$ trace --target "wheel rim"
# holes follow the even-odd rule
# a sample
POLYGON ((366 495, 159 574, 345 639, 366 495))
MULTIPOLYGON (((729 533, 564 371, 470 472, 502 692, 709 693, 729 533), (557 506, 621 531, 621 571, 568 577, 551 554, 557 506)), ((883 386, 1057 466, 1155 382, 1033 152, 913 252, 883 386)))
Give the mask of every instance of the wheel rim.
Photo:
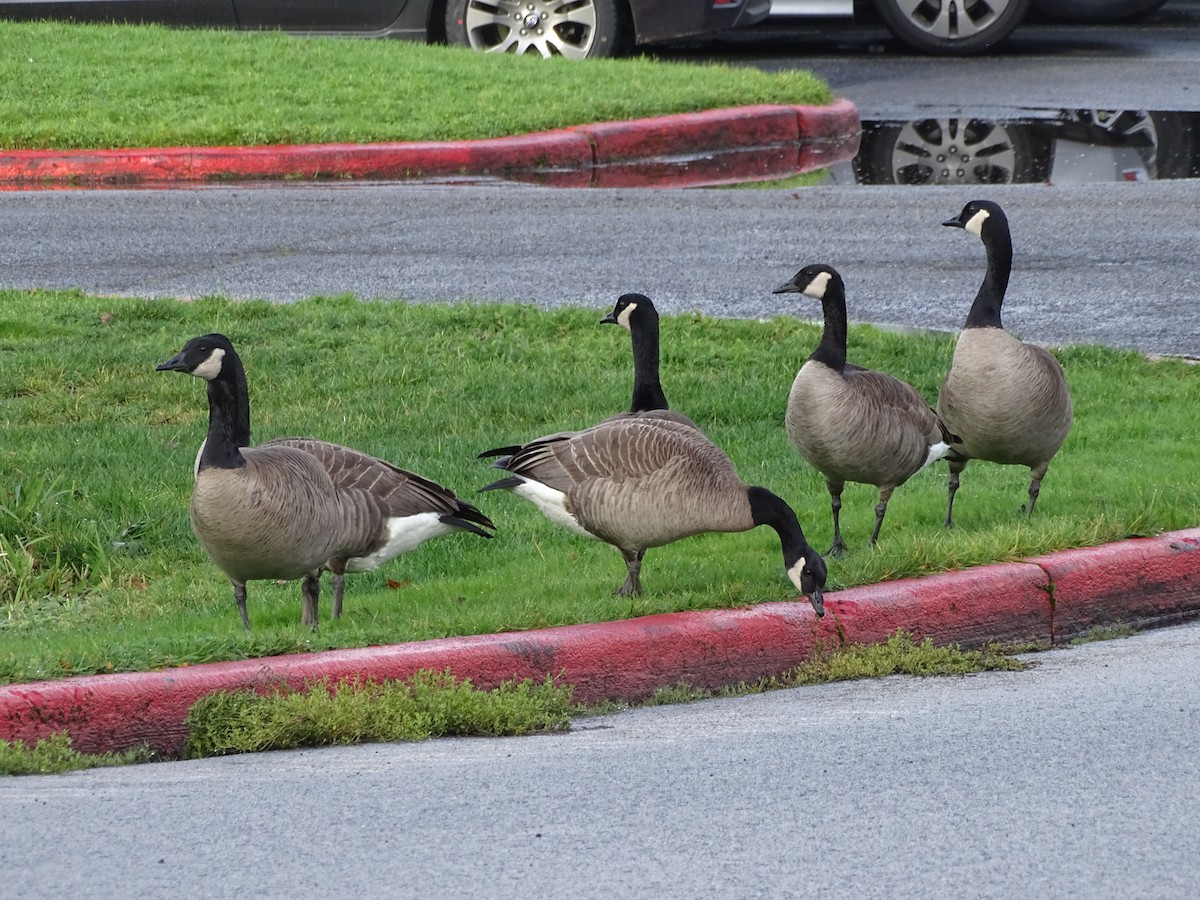
POLYGON ((1014 182, 1017 154, 1010 134, 997 123, 975 119, 963 120, 952 118, 922 120, 905 124, 898 134, 891 156, 891 173, 896 184, 1005 184, 1014 182))
POLYGON ((470 46, 479 51, 518 54, 535 53, 543 57, 560 56, 576 59, 586 58, 596 41, 596 8, 591 0, 470 0, 465 11, 464 24, 470 46))
POLYGON ((938 38, 946 40, 963 40, 980 34, 991 28, 1014 0, 895 0, 900 11, 914 28, 938 38))

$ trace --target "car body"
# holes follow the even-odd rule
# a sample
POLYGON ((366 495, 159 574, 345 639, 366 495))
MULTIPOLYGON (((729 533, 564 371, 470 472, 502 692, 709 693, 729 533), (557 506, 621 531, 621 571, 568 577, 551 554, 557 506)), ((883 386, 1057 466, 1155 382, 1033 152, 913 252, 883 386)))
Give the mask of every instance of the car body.
POLYGON ((300 33, 394 37, 425 41, 446 41, 484 51, 581 58, 616 55, 634 45, 662 42, 754 24, 767 16, 771 0, 455 0, 66 0, 0 1, 0 20, 52 19, 94 23, 111 21, 250 30, 277 29, 300 33))
POLYGON ((1167 0, 773 0, 770 19, 775 21, 791 18, 852 18, 882 21, 895 36, 912 48, 921 52, 950 55, 975 53, 988 49, 1006 38, 1030 16, 1072 23, 1104 23, 1128 21, 1150 14, 1163 5, 1167 0))

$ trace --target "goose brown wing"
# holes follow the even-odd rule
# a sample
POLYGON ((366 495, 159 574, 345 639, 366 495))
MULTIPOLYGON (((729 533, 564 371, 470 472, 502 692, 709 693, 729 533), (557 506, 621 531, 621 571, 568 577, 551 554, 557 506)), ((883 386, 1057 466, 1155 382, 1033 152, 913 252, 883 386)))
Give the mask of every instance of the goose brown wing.
POLYGON ((386 461, 347 447, 309 438, 279 438, 259 446, 285 446, 302 450, 317 458, 339 490, 345 496, 367 498, 384 518, 401 517, 430 512, 462 518, 492 528, 491 522, 473 506, 459 499, 451 490, 412 472, 400 468, 386 461))

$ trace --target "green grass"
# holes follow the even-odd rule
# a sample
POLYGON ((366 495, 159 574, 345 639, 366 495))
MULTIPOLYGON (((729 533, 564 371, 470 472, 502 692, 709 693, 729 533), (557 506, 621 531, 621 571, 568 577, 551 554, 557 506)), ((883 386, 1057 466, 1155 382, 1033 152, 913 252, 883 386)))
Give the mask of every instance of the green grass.
MULTIPOLYGON (((794 599, 771 530, 693 538, 647 554, 640 599, 613 597, 625 569, 614 548, 570 536, 513 495, 474 493, 496 475, 476 453, 555 430, 580 427, 627 406, 631 379, 628 334, 595 324, 601 310, 542 311, 514 305, 419 306, 327 298, 291 305, 207 299, 192 303, 87 297, 77 293, 5 291, 0 303, 0 681, 21 681, 615 619, 643 614, 794 599), (241 630, 227 579, 204 557, 186 522, 192 467, 208 415, 201 381, 153 369, 191 337, 211 330, 228 333, 243 354, 250 383, 255 441, 296 432, 348 444, 440 481, 478 503, 500 528, 491 542, 466 534, 440 538, 376 571, 347 578, 346 615, 312 633, 300 627, 299 585, 252 582, 249 591, 250 635, 241 630)), ((1076 401, 1076 425, 1047 478, 1032 522, 1021 514, 1029 475, 1019 468, 973 463, 963 475, 953 533, 942 529, 947 475, 944 465, 925 471, 895 492, 878 549, 865 547, 873 520, 874 488, 848 485, 841 520, 852 554, 829 563, 831 590, 1197 525, 1200 490, 1190 463, 1200 368, 1092 346, 1060 351, 1076 401)), ((793 503, 812 545, 824 551, 832 537, 828 499, 821 477, 794 455, 781 423, 793 373, 817 342, 818 326, 785 318, 758 323, 691 316, 664 317, 663 373, 668 396, 729 452, 745 480, 769 487, 793 503)), ((950 359, 952 337, 900 334, 859 325, 850 331, 851 358, 906 378, 931 399, 950 359)))
POLYGON ((11 742, 0 740, 0 776, 15 775, 58 774, 81 769, 124 765, 149 761, 150 755, 146 750, 134 750, 98 755, 79 753, 73 749, 69 736, 65 733, 59 733, 47 739, 40 740, 32 747, 27 747, 19 740, 11 742))
POLYGON ((458 680, 447 674, 422 672, 405 681, 382 684, 314 684, 307 692, 283 691, 265 696, 248 691, 215 693, 199 700, 190 710, 187 722, 189 733, 185 756, 195 758, 234 753, 377 742, 417 741, 444 736, 483 736, 522 735, 568 730, 570 723, 571 687, 556 685, 549 679, 537 685, 530 681, 507 683, 491 691, 477 691, 468 680, 458 680))
POLYGON ((744 67, 657 62, 651 57, 577 62, 496 55, 418 43, 138 26, 0 23, 0 141, 2 148, 87 148, 469 139, 496 137, 587 123, 760 103, 823 104, 832 99, 828 87, 806 71, 767 73, 744 67))

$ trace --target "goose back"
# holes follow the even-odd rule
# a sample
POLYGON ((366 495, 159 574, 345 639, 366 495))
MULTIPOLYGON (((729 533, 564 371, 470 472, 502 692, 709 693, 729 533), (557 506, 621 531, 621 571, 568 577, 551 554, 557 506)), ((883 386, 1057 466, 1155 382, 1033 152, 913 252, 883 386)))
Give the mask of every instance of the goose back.
POLYGON ((337 489, 342 512, 340 542, 331 558, 347 572, 368 571, 397 556, 415 549, 428 539, 458 530, 467 530, 490 538, 484 528, 494 528, 493 522, 474 506, 461 500, 448 488, 383 460, 352 448, 309 438, 289 437, 270 440, 261 448, 290 448, 307 453, 318 461, 337 489))
MULTIPOLYGON (((629 550, 661 546, 689 536, 710 531, 745 531, 755 526, 745 488, 727 455, 692 427, 668 420, 627 418, 607 421, 566 438, 530 443, 501 466, 517 477, 562 495, 553 499, 578 525, 573 530, 629 550)), ((545 511, 547 500, 536 495, 540 488, 523 484, 510 486, 545 511)))

